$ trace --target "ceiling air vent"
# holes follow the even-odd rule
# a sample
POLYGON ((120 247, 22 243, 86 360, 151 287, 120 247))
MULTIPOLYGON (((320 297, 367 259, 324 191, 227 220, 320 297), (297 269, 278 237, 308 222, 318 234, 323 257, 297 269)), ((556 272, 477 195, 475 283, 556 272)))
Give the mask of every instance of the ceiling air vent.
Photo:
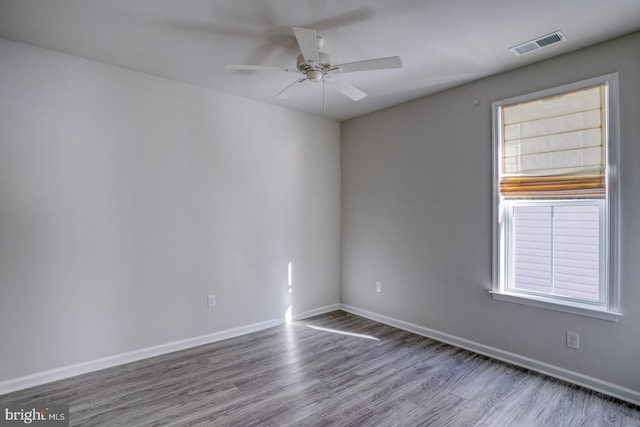
POLYGON ((517 56, 523 55, 528 53, 548 46, 557 43, 567 40, 566 36, 560 31, 556 31, 556 32, 542 36, 538 38, 524 43, 510 48, 511 51, 517 56))

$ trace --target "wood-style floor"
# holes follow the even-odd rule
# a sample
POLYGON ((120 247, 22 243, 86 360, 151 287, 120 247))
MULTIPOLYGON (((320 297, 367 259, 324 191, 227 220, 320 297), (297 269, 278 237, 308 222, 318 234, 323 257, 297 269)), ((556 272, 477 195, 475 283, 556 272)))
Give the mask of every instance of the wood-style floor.
POLYGON ((39 402, 70 405, 70 421, 72 426, 319 426, 606 426, 640 426, 640 408, 579 387, 423 337, 340 311, 216 343, 112 368, 0 396, 1 404, 39 402))

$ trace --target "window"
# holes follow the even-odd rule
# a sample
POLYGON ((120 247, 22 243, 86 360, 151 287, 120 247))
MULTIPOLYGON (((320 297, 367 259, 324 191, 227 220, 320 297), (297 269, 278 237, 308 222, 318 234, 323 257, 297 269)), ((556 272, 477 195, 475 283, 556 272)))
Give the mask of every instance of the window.
POLYGON ((618 317, 617 236, 618 195, 617 190, 617 73, 553 89, 493 103, 494 137, 494 272, 492 295, 497 299, 616 321, 618 317))

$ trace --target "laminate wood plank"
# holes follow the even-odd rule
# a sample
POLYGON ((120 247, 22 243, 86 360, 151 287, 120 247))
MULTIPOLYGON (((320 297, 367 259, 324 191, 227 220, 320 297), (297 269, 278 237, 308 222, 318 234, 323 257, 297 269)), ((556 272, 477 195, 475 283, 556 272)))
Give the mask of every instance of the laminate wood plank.
POLYGON ((331 313, 215 343, 103 370, 0 396, 1 404, 40 402, 69 404, 72 426, 360 426, 595 426, 640 426, 640 408, 583 388, 408 332, 340 311, 331 313))

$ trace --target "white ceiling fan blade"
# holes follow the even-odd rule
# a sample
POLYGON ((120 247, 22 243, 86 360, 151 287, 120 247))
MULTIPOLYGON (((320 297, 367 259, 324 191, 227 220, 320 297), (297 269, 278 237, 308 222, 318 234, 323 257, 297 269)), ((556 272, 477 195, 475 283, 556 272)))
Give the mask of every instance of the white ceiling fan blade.
POLYGON ((260 65, 255 65, 233 64, 225 64, 225 68, 232 70, 242 70, 265 71, 277 71, 296 72, 300 72, 296 69, 293 69, 285 67, 274 66, 260 65))
POLYGON ((310 29, 301 27, 292 27, 294 34, 296 38, 302 54, 306 62, 312 62, 317 65, 320 62, 319 57, 317 43, 316 31, 314 29, 310 29))
POLYGON ((290 94, 296 91, 300 86, 300 85, 304 84, 308 82, 308 81, 307 77, 303 78, 293 82, 293 83, 286 87, 273 98, 279 100, 288 98, 290 94))
POLYGON ((383 69, 402 68, 402 63, 400 57, 396 56, 391 57, 381 58, 360 61, 335 65, 334 68, 338 69, 334 72, 341 72, 341 73, 358 71, 377 70, 383 69))
POLYGON ((339 92, 350 98, 355 101, 357 101, 367 96, 367 94, 361 91, 353 86, 342 81, 328 76, 324 79, 327 84, 335 89, 339 92))

